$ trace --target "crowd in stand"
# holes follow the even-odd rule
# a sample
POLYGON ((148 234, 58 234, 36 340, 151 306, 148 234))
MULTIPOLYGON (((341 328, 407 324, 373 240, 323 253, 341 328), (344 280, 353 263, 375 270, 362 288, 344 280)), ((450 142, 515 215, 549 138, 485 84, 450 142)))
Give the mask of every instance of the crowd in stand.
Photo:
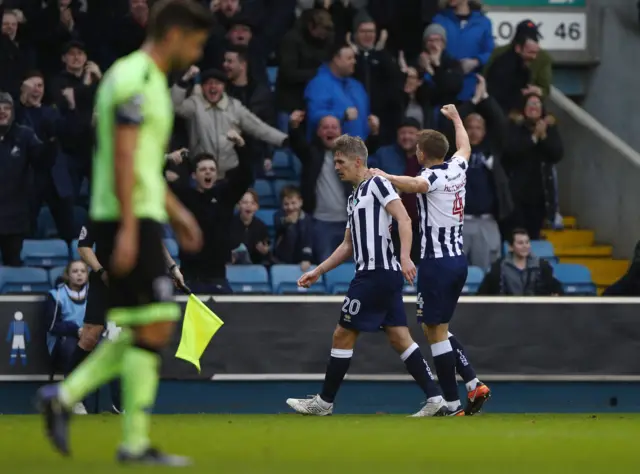
MULTIPOLYGON (((530 252, 524 249, 501 261, 503 240, 538 239, 543 226, 560 226, 554 165, 563 158, 563 145, 556 121, 544 108, 551 84, 551 56, 540 48, 538 31, 533 21, 520 22, 510 45, 495 47, 490 20, 474 0, 206 0, 217 20, 200 63, 169 78, 176 119, 173 141, 167 153, 166 180, 197 218, 205 234, 205 247, 198 256, 180 255, 182 273, 192 289, 214 293, 230 292, 225 272, 226 264, 298 264, 304 269, 326 258, 342 240, 347 219, 345 201, 350 191, 334 173, 332 141, 345 132, 365 138, 370 152, 369 165, 394 174, 416 175, 420 168, 414 153, 419 129, 439 129, 455 144, 453 129, 439 111, 443 104, 456 103, 465 122, 472 145, 464 220, 464 246, 471 265, 492 270, 484 287, 495 293, 505 292, 503 273, 509 273, 508 265, 547 278, 530 252), (255 215, 262 203, 253 183, 275 178, 274 156, 284 152, 300 165, 297 184, 283 187, 274 222, 263 222, 255 215), (246 143, 242 148, 226 138, 229 130, 239 131, 246 143), (269 74, 277 67, 277 79, 269 74)), ((0 0, 1 29, 0 44, 0 250, 3 266, 21 266, 22 240, 34 236, 43 203, 51 210, 59 237, 71 245, 82 224, 77 208, 87 205, 83 190, 91 180, 93 98, 104 73, 114 61, 138 48, 143 40, 151 0, 0 0)), ((417 241, 418 229, 415 196, 402 196, 413 223, 417 241)), ((543 290, 514 289, 537 294, 558 293, 547 280, 543 290)))

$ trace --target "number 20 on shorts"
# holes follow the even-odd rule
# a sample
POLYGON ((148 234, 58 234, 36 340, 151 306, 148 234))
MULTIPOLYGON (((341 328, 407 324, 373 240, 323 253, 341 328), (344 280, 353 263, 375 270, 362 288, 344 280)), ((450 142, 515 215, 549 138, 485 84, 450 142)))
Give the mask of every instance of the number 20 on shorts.
POLYGON ((342 313, 349 314, 353 316, 357 315, 360 309, 361 305, 360 301, 357 299, 351 299, 346 296, 342 308, 342 313))

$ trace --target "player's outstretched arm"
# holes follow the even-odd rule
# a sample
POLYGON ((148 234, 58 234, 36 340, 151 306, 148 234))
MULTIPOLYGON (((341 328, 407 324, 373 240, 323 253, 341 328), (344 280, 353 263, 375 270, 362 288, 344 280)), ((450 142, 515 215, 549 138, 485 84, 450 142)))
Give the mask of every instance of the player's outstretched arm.
POLYGON ((457 150, 454 156, 460 156, 468 161, 471 155, 471 147, 468 135, 463 122, 455 105, 446 105, 440 110, 448 119, 452 121, 455 129, 456 139, 456 146, 457 150))
POLYGON ((94 271, 100 271, 103 267, 98 260, 95 253, 91 247, 84 247, 78 246, 78 252, 80 259, 94 271))
POLYGON ((380 176, 385 178, 399 191, 405 193, 424 193, 428 192, 429 187, 428 183, 424 178, 417 177, 390 175, 381 170, 374 168, 369 169, 369 170, 373 176, 380 176))
POLYGON ((314 283, 325 273, 335 268, 342 263, 353 254, 353 249, 350 230, 348 227, 345 232, 344 240, 332 254, 324 261, 314 269, 302 275, 298 281, 298 286, 305 288, 309 287, 314 283))

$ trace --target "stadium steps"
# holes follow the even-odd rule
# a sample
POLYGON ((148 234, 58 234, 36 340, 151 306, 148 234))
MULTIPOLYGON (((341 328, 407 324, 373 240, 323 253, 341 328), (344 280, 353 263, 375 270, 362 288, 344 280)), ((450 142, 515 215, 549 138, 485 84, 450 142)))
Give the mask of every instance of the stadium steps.
POLYGON ((590 271, 599 296, 609 286, 621 277, 626 271, 629 265, 627 260, 612 259, 613 248, 609 245, 600 245, 595 243, 595 234, 592 230, 579 229, 577 218, 568 216, 563 218, 565 230, 544 230, 542 236, 553 244, 555 253, 561 263, 574 263, 586 266, 590 271))

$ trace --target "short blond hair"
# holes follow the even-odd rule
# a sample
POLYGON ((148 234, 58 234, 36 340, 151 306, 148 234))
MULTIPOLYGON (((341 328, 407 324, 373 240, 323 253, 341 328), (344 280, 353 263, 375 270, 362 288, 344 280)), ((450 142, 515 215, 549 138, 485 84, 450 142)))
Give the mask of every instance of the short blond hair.
POLYGON ((361 158, 365 164, 367 163, 368 151, 364 142, 361 138, 347 135, 348 134, 343 134, 334 141, 334 154, 339 153, 353 159, 357 157, 361 158))

